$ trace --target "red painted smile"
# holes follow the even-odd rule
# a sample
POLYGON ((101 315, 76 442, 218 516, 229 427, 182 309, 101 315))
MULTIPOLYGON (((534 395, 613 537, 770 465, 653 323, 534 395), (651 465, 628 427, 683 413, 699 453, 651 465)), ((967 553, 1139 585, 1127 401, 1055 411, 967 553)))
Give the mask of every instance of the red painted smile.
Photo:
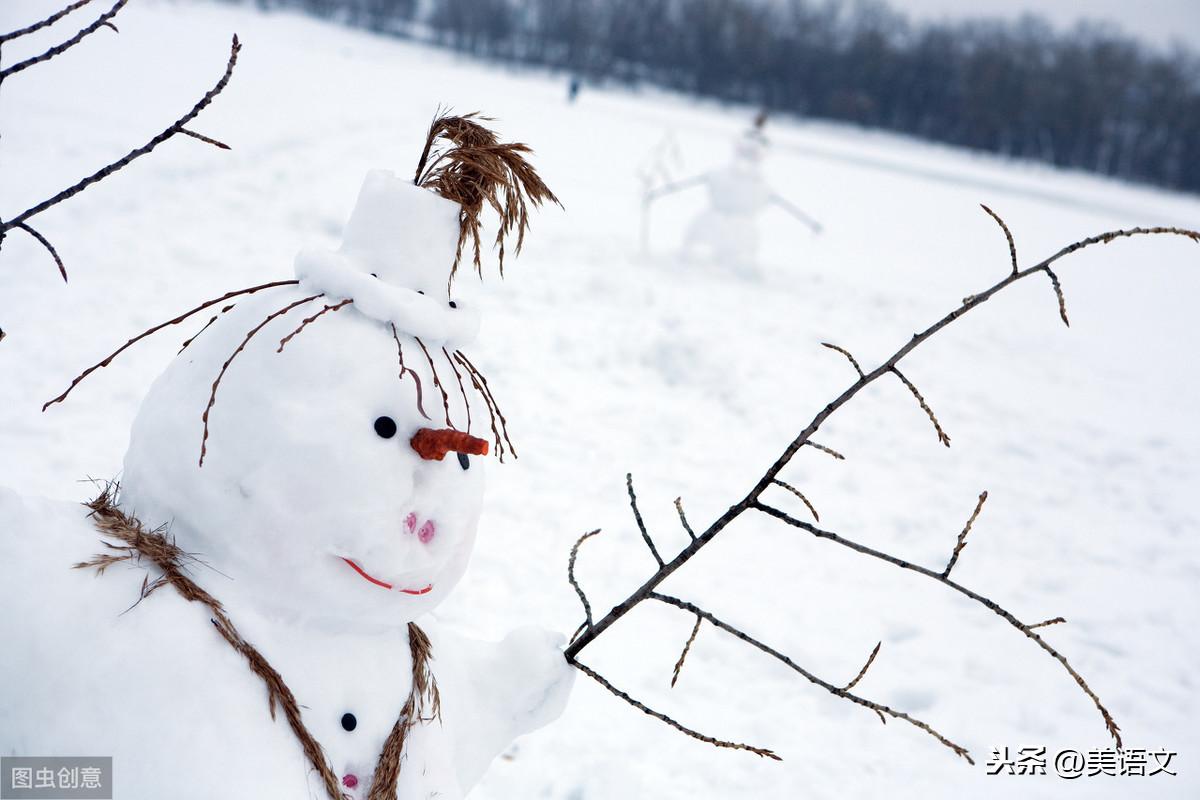
MULTIPOLYGON (((375 585, 388 590, 394 589, 393 584, 380 580, 370 575, 351 559, 342 557, 342 560, 346 563, 360 576, 369 582, 375 585)), ((432 583, 420 589, 399 589, 400 592, 410 595, 424 595, 432 590, 432 583)))

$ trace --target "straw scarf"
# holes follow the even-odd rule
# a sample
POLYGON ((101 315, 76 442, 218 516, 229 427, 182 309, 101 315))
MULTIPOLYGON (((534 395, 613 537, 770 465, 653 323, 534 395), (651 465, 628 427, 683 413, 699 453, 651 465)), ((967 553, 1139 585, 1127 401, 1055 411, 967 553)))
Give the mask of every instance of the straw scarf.
MULTIPOLYGON (((185 575, 184 569, 196 560, 179 548, 163 529, 148 531, 137 519, 123 513, 115 504, 116 486, 110 483, 88 506, 91 518, 104 538, 114 540, 117 544, 102 539, 102 544, 112 552, 99 554, 88 561, 75 564, 76 569, 93 569, 100 575, 112 564, 150 562, 163 574, 152 581, 149 573, 143 581, 138 603, 164 585, 171 585, 186 601, 203 603, 212 614, 211 622, 228 644, 245 657, 250 670, 261 679, 267 691, 268 706, 272 719, 276 719, 276 706, 280 708, 307 758, 320 777, 330 800, 342 800, 346 797, 322 747, 304 725, 297 701, 281 676, 257 649, 241 636, 219 601, 185 575)), ((416 624, 409 622, 408 634, 412 658, 412 688, 377 760, 367 800, 395 800, 401 759, 408 733, 418 721, 440 720, 440 695, 429 665, 431 646, 428 637, 416 624)))

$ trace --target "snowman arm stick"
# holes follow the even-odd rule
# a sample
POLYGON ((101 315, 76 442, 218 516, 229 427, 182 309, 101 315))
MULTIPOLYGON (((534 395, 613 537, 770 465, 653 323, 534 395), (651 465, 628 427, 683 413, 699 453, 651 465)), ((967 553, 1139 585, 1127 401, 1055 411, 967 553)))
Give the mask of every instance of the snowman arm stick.
POLYGON ((859 373, 857 380, 821 409, 766 470, 746 495, 731 506, 674 557, 657 570, 639 588, 584 630, 565 650, 565 656, 570 663, 591 643, 643 601, 653 598, 659 585, 686 563, 728 526, 748 511, 756 511, 824 539, 931 579, 991 610, 1021 632, 1061 664, 1099 711, 1109 732, 1120 747, 1121 741, 1116 724, 1097 696, 1063 656, 1023 622, 994 601, 951 580, 948 575, 871 548, 801 521, 776 508, 763 504, 762 498, 799 451, 807 445, 816 446, 810 439, 827 419, 879 378, 896 373, 898 363, 924 342, 973 309, 1016 282, 1043 272, 1050 279, 1065 322, 1065 306, 1060 283, 1050 267, 1063 257, 1096 244, 1106 244, 1120 238, 1148 235, 1179 235, 1200 243, 1200 232, 1173 227, 1140 227, 1111 231, 1074 242, 1029 268, 1013 272, 983 291, 966 297, 960 305, 922 331, 915 334, 886 360, 872 371, 859 373))
POLYGON ((824 227, 816 220, 789 201, 777 194, 772 193, 769 200, 806 225, 815 233, 821 233, 824 227))

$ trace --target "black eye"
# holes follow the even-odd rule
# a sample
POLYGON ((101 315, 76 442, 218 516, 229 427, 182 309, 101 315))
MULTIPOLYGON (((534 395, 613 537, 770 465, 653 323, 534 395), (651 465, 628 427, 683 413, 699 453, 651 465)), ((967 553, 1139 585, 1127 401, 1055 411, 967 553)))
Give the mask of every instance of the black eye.
POLYGON ((356 717, 351 713, 345 713, 341 719, 341 725, 343 729, 349 732, 356 730, 357 722, 356 717))
POLYGON ((449 300, 449 307, 453 309, 457 309, 457 305, 456 301, 451 300, 450 302, 449 300))
POLYGON ((374 430, 381 438, 390 439, 397 433, 397 426, 395 422, 391 417, 385 416, 381 416, 374 421, 374 430))
POLYGON ((461 467, 464 471, 469 469, 470 464, 468 455, 464 453, 458 453, 457 457, 461 467))

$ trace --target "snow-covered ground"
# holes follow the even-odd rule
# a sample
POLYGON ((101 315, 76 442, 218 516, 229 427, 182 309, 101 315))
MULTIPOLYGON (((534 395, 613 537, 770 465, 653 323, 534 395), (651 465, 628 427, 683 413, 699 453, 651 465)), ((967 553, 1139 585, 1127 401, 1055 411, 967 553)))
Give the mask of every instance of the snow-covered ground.
MULTIPOLYGON (((640 254, 637 165, 667 134, 679 141, 688 174, 722 163, 753 113, 649 93, 587 90, 569 106, 562 77, 515 71, 302 18, 209 4, 141 1, 121 14, 119 36, 103 30, 70 53, 7 81, 0 96, 0 214, 12 215, 147 139, 187 108, 219 76, 234 31, 245 45, 232 85, 192 128, 232 144, 228 153, 183 138, 36 220, 66 260, 72 280, 64 287, 43 250, 18 232, 6 240, 0 265, 0 484, 27 493, 85 500, 93 489, 81 479, 117 476, 138 399, 186 336, 181 329, 139 346, 45 415, 38 409, 83 368, 146 327, 227 290, 287 276, 301 244, 335 245, 365 170, 375 166, 409 170, 438 103, 498 116, 504 134, 532 143, 544 176, 567 208, 541 213, 523 257, 484 282, 485 325, 476 354, 508 416, 521 460, 492 468, 478 551, 467 577, 440 616, 469 633, 495 637, 527 621, 571 632, 582 616, 565 576, 567 549, 583 530, 605 529, 582 548, 578 574, 600 611, 625 597, 654 567, 628 514, 623 475, 633 471, 644 514, 663 551, 685 543, 671 502, 679 495, 699 528, 740 497, 812 415, 851 382, 851 368, 821 340, 849 347, 866 367, 1009 268, 1004 239, 978 202, 1006 216, 1027 265, 1084 236, 1120 226, 1200 223, 1198 200, 819 123, 772 122, 769 180, 827 227, 816 239, 778 211, 764 221, 761 278, 750 279, 673 255, 702 194, 664 199, 655 210, 651 254, 640 254)), ((1070 622, 1045 631, 1109 706, 1131 748, 1176 750, 1175 777, 988 777, 983 765, 994 747, 1101 748, 1111 744, 1095 709, 1060 666, 993 614, 936 584, 758 517, 736 524, 666 586, 749 631, 836 684, 850 680, 877 640, 883 647, 860 692, 919 716, 973 751, 973 768, 918 731, 835 699, 717 630, 703 628, 676 689, 668 680, 692 619, 665 607, 640 608, 584 653, 587 662, 642 700, 709 734, 775 748, 782 763, 710 748, 667 729, 582 678, 565 716, 496 763, 473 797, 492 798, 1195 797, 1200 791, 1199 631, 1200 519, 1193 501, 1200 481, 1195 297, 1200 289, 1200 249, 1183 239, 1137 239, 1088 250, 1060 265, 1073 327, 1063 328, 1047 280, 1019 283, 923 346, 904 364, 954 440, 946 450, 902 384, 881 380, 825 425, 818 440, 848 455, 843 463, 806 449, 784 473, 815 503, 827 528, 926 565, 942 566, 981 489, 991 493, 954 576, 1030 621, 1062 615, 1070 622)), ((56 2, 8 0, 0 6, 0 29, 39 17, 56 2)), ((5 47, 6 64, 61 36, 62 32, 5 47)), ((771 502, 803 513, 784 492, 771 502)))

